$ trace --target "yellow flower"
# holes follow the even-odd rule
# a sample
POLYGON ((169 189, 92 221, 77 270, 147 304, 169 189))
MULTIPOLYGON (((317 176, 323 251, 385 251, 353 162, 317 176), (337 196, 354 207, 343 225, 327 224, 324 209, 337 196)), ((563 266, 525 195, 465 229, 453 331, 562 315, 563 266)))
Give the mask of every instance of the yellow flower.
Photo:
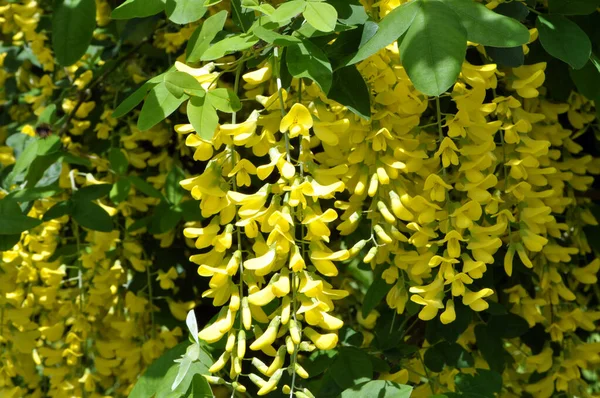
POLYGON ((309 136, 309 129, 313 127, 313 119, 308 109, 303 105, 299 103, 295 103, 281 121, 280 126, 280 131, 283 133, 289 132, 290 139, 299 136, 309 136))

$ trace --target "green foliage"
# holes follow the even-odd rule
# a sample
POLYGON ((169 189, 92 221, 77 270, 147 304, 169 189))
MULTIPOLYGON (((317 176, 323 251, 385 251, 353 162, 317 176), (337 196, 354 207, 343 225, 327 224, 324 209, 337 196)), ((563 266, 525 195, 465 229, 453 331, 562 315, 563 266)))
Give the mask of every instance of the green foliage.
POLYGON ((536 22, 536 26, 539 32, 541 42, 545 50, 551 55, 569 64, 573 69, 582 69, 588 61, 591 54, 591 43, 585 32, 575 23, 563 16, 557 15, 539 15, 536 22))
POLYGON ((52 25, 53 30, 52 39, 53 49, 57 60, 61 65, 66 66, 72 65, 84 55, 90 45, 96 24, 95 18, 96 14, 96 5, 95 0, 60 0, 53 16, 52 25))
POLYGON ((389 398, 409 398, 412 391, 412 387, 388 381, 376 380, 378 381, 369 381, 343 391, 340 396, 340 398, 359 398, 366 397, 389 398))

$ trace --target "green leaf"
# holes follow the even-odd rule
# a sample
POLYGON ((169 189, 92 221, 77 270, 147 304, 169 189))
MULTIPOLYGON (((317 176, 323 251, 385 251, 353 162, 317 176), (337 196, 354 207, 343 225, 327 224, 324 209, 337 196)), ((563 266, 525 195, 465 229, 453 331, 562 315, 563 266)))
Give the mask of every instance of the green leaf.
POLYGON ((200 1, 194 0, 166 0, 166 13, 169 19, 173 22, 182 25, 197 21, 203 17, 207 10, 200 1))
POLYGON ((143 18, 157 14, 165 9, 164 1, 160 0, 128 0, 113 10, 111 14, 111 19, 122 19, 143 18))
POLYGON ((38 226, 42 223, 42 220, 32 218, 22 214, 21 210, 16 201, 5 198, 0 201, 0 235, 16 235, 38 226))
POLYGON ((17 158, 16 162, 11 172, 7 178, 7 182, 11 182, 18 176, 29 168, 31 164, 37 156, 38 144, 39 140, 35 140, 28 145, 27 145, 17 158))
POLYGON ((486 47, 486 53, 494 62, 500 66, 509 67, 518 67, 524 64, 524 54, 522 45, 516 47, 508 48, 486 47))
POLYGON ((354 65, 351 65, 337 70, 333 74, 333 83, 328 95, 329 98, 345 106, 351 111, 366 120, 370 120, 371 115, 370 100, 370 95, 368 87, 363 78, 354 65), (347 83, 352 81, 352 85, 347 83))
POLYGON ((199 60, 206 61, 211 61, 222 57, 229 53, 246 50, 258 42, 258 39, 253 34, 241 34, 228 37, 211 45, 201 56, 199 60))
POLYGON ((482 369, 477 369, 477 373, 474 375, 460 373, 455 376, 455 383, 458 390, 462 393, 461 397, 472 398, 493 398, 502 390, 502 376, 498 372, 482 369))
POLYGON ((233 22, 244 32, 248 31, 255 19, 254 11, 248 8, 242 7, 240 0, 231 0, 231 9, 233 22))
POLYGON ((417 13, 401 44, 400 51, 403 64, 411 80, 416 88, 423 93, 430 96, 438 96, 443 93, 454 84, 459 74, 466 54, 467 40, 466 31, 460 22, 460 18, 452 9, 441 2, 433 0, 419 0, 417 13))
POLYGON ((193 127, 200 136, 201 137, 206 140, 211 140, 218 126, 218 116, 216 111, 208 99, 210 97, 206 96, 207 97, 192 97, 187 104, 187 115, 189 120, 193 127))
POLYGON ((205 377, 199 374, 195 374, 192 379, 191 387, 191 391, 186 398, 213 398, 214 396, 212 390, 205 377))
POLYGON ((200 83, 192 76, 187 73, 179 71, 171 71, 165 75, 164 80, 167 88, 171 94, 178 98, 182 97, 184 93, 191 95, 203 96, 206 92, 200 83))
POLYGON ((505 365, 505 357, 504 359, 505 352, 503 345, 502 339, 496 336, 489 328, 484 325, 477 325, 475 328, 475 334, 477 347, 492 370, 502 373, 505 365))
POLYGON ((63 66, 70 66, 79 60, 85 53, 92 40, 94 30, 96 26, 96 5, 95 0, 62 0, 53 8, 52 33, 52 45, 56 59, 63 66))
POLYGON ((12 235, 0 235, 0 251, 4 251, 12 249, 20 240, 21 236, 21 234, 16 234, 12 235))
POLYGON ((187 98, 184 94, 180 99, 171 94, 167 88, 164 82, 153 87, 146 99, 138 118, 137 127, 142 131, 148 130, 166 118, 176 110, 187 98))
POLYGON ((121 149, 117 148, 111 148, 108 153, 108 157, 110 164, 112 170, 118 174, 126 174, 129 164, 127 158, 121 149))
POLYGON ((192 362, 192 359, 187 356, 183 356, 180 361, 178 371, 176 376, 171 387, 172 391, 173 390, 178 387, 181 382, 187 374, 188 371, 192 362))
POLYGON ((73 219, 80 225, 86 228, 97 231, 105 232, 109 232, 113 230, 113 223, 109 214, 100 206, 90 201, 80 201, 74 203, 72 214, 73 219))
POLYGON ((121 178, 114 183, 110 192, 110 199, 115 203, 119 203, 127 199, 132 185, 130 181, 124 178, 121 178))
POLYGON ((294 0, 286 2, 279 5, 276 10, 272 13, 270 17, 272 21, 277 22, 285 22, 300 14, 305 10, 306 6, 306 1, 302 0, 294 0))
POLYGON ((224 88, 219 88, 212 90, 207 93, 209 102, 213 106, 218 110, 229 113, 238 112, 241 108, 241 104, 240 100, 236 94, 232 90, 224 88))
POLYGON ((128 227, 127 231, 129 232, 133 232, 141 229, 146 227, 150 224, 152 220, 152 216, 147 216, 145 217, 140 219, 135 221, 135 222, 128 227))
POLYGON ((37 152, 37 156, 41 156, 53 153, 59 150, 62 146, 62 144, 59 135, 53 135, 42 139, 38 139, 37 152))
POLYGON ((41 186, 43 187, 38 187, 22 189, 18 191, 11 192, 7 197, 15 201, 20 202, 27 202, 43 198, 51 197, 57 194, 63 192, 61 188, 54 186, 41 186))
POLYGON ((44 108, 43 112, 39 115, 37 124, 38 126, 43 123, 50 124, 50 125, 54 124, 56 117, 56 109, 57 109, 55 104, 50 104, 44 108))
POLYGON ((26 178, 27 182, 26 187, 31 188, 36 186, 43 186, 52 184, 59 179, 62 169, 62 163, 60 160, 63 154, 59 152, 55 152, 49 155, 41 156, 36 157, 30 166, 26 178))
POLYGON ((77 156, 69 152, 65 152, 60 154, 63 162, 70 164, 87 167, 90 168, 92 165, 90 160, 88 159, 77 156))
POLYGON ((362 398, 366 397, 381 398, 410 398, 413 388, 413 387, 407 385, 403 385, 389 381, 383 380, 373 380, 358 385, 345 390, 341 393, 340 398, 362 398))
MULTIPOLYGON (((362 315, 365 319, 371 311, 378 305, 382 302, 384 298, 394 285, 388 284, 383 278, 379 277, 374 280, 374 281, 369 287, 367 291, 363 300, 362 307, 362 315)), ((347 83, 354 80, 345 80, 347 83)), ((352 85, 346 84, 350 87, 352 85)))
POLYGON ((495 47, 513 47, 525 44, 529 41, 530 37, 528 29, 522 24, 515 19, 504 16, 489 9, 482 4, 469 0, 448 0, 444 2, 449 5, 460 17, 460 21, 467 30, 467 40, 480 44, 495 47))
POLYGON ((298 43, 301 41, 296 37, 287 35, 283 35, 259 25, 253 28, 252 33, 262 40, 268 43, 283 47, 298 43))
POLYGON ((591 58, 582 69, 577 70, 569 69, 570 75, 577 88, 580 93, 589 99, 594 99, 600 97, 600 64, 598 64, 591 58))
POLYGON ((163 198, 162 193, 153 186, 141 178, 139 177, 131 175, 127 177, 137 190, 150 197, 159 198, 163 198))
POLYGON ((323 32, 331 32, 335 29, 337 21, 337 10, 332 5, 322 2, 308 1, 302 14, 308 23, 316 29, 323 32))
POLYGON ((498 315, 492 316, 488 322, 488 330, 492 333, 501 338, 505 338, 510 339, 519 337, 529 330, 529 324, 525 319, 515 314, 510 313, 505 315, 498 315))
POLYGON ((340 349, 334 362, 329 370, 335 381, 341 388, 346 389, 359 384, 370 381, 373 377, 373 372, 372 363, 368 354, 358 348, 350 347, 344 347, 340 349))
POLYGON ((585 32, 575 23, 563 16, 559 15, 539 15, 536 21, 536 26, 539 32, 539 39, 544 49, 552 56, 563 61, 575 69, 580 69, 584 67, 588 60, 591 54, 591 43, 585 32))
POLYGON ((185 178, 185 174, 183 170, 179 167, 175 166, 171 170, 167 175, 166 182, 165 186, 166 198, 171 204, 175 205, 179 204, 185 193, 185 190, 180 186, 179 182, 185 178))
POLYGON ((146 82, 118 105, 116 109, 112 112, 112 117, 117 118, 121 117, 133 110, 137 105, 143 101, 147 94, 155 85, 146 82))
POLYGON ((419 9, 419 5, 418 1, 413 1, 404 4, 396 8, 391 12, 378 24, 378 28, 375 34, 359 48, 358 52, 344 64, 349 65, 357 63, 367 58, 395 41, 409 29, 419 9))
MULTIPOLYGON (((157 390, 154 398, 172 398, 193 397, 193 384, 193 380, 196 375, 206 380, 201 374, 208 374, 206 363, 210 363, 203 360, 207 355, 202 349, 199 354, 203 355, 200 362, 192 362, 185 376, 179 385, 173 390, 171 389, 172 383, 176 376, 179 370, 177 366, 170 367, 157 390)), ((207 397, 200 395, 203 398, 214 398, 212 394, 207 397)), ((189 344, 189 341, 184 343, 189 344)), ((200 392, 203 390, 196 390, 200 392)))
POLYGON ((77 190, 72 196, 73 201, 77 202, 80 201, 93 201, 108 195, 112 188, 112 184, 96 184, 83 187, 77 190))
POLYGON ((331 65, 327 57, 319 47, 307 40, 303 40, 302 42, 288 47, 286 53, 286 61, 288 70, 292 76, 299 78, 307 78, 315 82, 326 95, 329 92, 331 87, 333 78, 331 65))
POLYGON ((338 21, 346 25, 362 25, 368 21, 369 17, 365 10, 365 7, 357 0, 329 0, 328 3, 332 5, 336 10, 338 14, 338 21))
POLYGON ((198 201, 192 200, 188 200, 180 203, 177 207, 178 211, 182 213, 184 221, 188 222, 193 221, 201 221, 205 219, 202 216, 198 201))
POLYGON ((440 342, 427 350, 424 356, 425 365, 431 370, 435 372, 442 372, 444 365, 445 365, 455 368, 468 368, 474 366, 474 360, 470 353, 457 343, 440 342))
POLYGON ((63 201, 56 204, 52 207, 46 211, 43 217, 43 221, 48 221, 54 219, 59 218, 65 215, 70 215, 73 209, 73 205, 71 201, 67 200, 68 201, 63 201))
POLYGON ((443 339, 448 342, 456 342, 458 338, 468 327, 472 320, 473 311, 468 307, 457 301, 455 301, 455 306, 456 320, 449 324, 445 325, 440 322, 439 318, 436 318, 426 323, 426 338, 429 343, 433 344, 443 339))
POLYGON ((227 20, 227 11, 223 10, 206 19, 203 24, 194 31, 187 44, 186 49, 186 60, 189 62, 198 62, 205 51, 209 48, 212 41, 218 33, 222 30, 226 20, 227 20))
POLYGON ((527 7, 524 3, 518 2, 513 1, 513 2, 499 4, 493 11, 508 17, 513 18, 519 21, 524 21, 527 17, 529 15, 529 11, 527 7))
MULTIPOLYGON (((137 381, 134 387, 127 398, 144 398, 153 397, 161 384, 166 384, 162 381, 171 368, 175 368, 175 374, 178 365, 174 361, 184 354, 189 343, 190 342, 184 341, 165 352, 162 356, 157 359, 149 366, 141 377, 137 381)), ((170 389, 172 383, 168 383, 168 388, 170 389)))
POLYGON ((554 14, 573 15, 585 15, 594 13, 596 9, 600 7, 600 0, 548 0, 548 5, 550 13, 554 14))

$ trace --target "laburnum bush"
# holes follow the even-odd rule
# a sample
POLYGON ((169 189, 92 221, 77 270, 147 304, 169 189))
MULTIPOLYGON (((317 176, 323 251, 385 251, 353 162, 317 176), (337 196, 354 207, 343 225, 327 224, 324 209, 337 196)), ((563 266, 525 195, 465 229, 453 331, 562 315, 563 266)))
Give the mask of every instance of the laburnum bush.
POLYGON ((317 398, 388 397, 590 397, 600 395, 599 258, 600 245, 594 176, 600 174, 598 104, 600 97, 600 0, 278 0, 0 0, 0 397, 278 397, 317 398))

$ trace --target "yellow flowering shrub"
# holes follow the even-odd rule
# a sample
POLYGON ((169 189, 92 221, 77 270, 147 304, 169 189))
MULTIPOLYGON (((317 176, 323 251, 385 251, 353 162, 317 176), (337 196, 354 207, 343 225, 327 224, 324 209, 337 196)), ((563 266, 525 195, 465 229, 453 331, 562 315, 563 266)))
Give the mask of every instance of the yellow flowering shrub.
POLYGON ((599 394, 600 337, 598 227, 594 176, 600 173, 597 144, 600 91, 600 18, 598 1, 344 0, 166 0, 61 0, 0 0, 0 313, 0 397, 344 397, 591 397, 599 394))

